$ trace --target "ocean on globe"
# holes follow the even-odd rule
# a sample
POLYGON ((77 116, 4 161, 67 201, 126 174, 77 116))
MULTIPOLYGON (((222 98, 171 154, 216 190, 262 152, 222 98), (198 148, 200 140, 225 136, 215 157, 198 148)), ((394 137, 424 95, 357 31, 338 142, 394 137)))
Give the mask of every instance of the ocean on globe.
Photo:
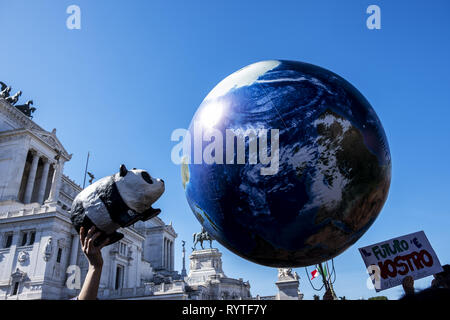
POLYGON ((205 98, 194 115, 185 139, 189 139, 189 152, 185 153, 182 169, 182 181, 189 206, 205 230, 218 242, 236 254, 255 263, 273 267, 299 267, 317 264, 335 257, 355 243, 375 221, 387 198, 391 177, 391 156, 385 133, 380 121, 370 104, 358 90, 340 76, 323 68, 303 62, 270 60, 254 63, 239 70, 222 80, 205 98))

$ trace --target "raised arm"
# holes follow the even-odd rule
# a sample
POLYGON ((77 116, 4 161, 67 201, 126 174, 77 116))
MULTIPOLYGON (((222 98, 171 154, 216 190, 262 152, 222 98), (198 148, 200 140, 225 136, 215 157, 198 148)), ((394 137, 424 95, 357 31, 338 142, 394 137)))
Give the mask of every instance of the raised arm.
POLYGON ((98 238, 102 233, 98 231, 96 232, 95 226, 91 227, 87 233, 82 226, 80 232, 80 240, 82 247, 83 251, 87 258, 89 263, 88 273, 87 274, 82 288, 78 296, 78 300, 93 300, 97 299, 98 290, 100 282, 101 275, 103 263, 101 249, 109 242, 109 238, 107 238, 98 246, 94 246, 94 240, 98 238))

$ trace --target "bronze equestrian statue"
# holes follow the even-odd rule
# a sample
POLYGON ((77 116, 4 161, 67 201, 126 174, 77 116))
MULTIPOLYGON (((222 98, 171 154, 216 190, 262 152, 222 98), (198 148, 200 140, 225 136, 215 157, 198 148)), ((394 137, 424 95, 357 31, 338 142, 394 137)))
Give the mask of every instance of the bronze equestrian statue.
POLYGON ((22 91, 18 91, 14 96, 10 96, 5 99, 8 102, 12 105, 13 105, 18 102, 19 98, 22 94, 22 91))
POLYGON ((20 105, 16 105, 15 107, 27 116, 32 119, 33 118, 32 113, 33 113, 37 110, 36 109, 35 107, 30 107, 30 105, 33 105, 33 100, 30 100, 25 103, 26 104, 20 105))
POLYGON ((213 239, 203 227, 202 226, 202 231, 197 233, 194 233, 193 236, 194 247, 192 249, 194 252, 196 249, 196 244, 200 242, 200 245, 202 249, 204 249, 203 245, 203 241, 209 241, 210 243, 210 248, 212 248, 212 243, 213 239))
POLYGON ((0 98, 8 98, 10 95, 11 87, 6 85, 6 84, 0 81, 0 98))

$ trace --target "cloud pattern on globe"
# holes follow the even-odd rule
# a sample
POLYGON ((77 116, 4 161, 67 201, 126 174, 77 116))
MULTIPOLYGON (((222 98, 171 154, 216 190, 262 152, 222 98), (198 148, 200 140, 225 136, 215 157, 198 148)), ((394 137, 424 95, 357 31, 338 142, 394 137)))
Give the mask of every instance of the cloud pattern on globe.
MULTIPOLYGON (((231 251, 246 259, 264 265, 276 267, 298 267, 312 265, 331 259, 344 251, 359 239, 373 223, 380 212, 387 198, 391 177, 391 159, 388 143, 381 123, 370 104, 355 87, 339 76, 325 69, 307 63, 271 60, 256 63, 241 69, 227 77, 214 88, 203 101, 192 119, 189 131, 194 137, 194 123, 201 123, 205 130, 212 127, 226 136, 226 129, 245 131, 249 129, 279 129, 279 171, 273 175, 261 175, 261 170, 266 164, 225 164, 187 163, 182 166, 183 184, 188 202, 197 219, 214 238, 231 251)), ((211 141, 203 141, 204 149, 211 141)))

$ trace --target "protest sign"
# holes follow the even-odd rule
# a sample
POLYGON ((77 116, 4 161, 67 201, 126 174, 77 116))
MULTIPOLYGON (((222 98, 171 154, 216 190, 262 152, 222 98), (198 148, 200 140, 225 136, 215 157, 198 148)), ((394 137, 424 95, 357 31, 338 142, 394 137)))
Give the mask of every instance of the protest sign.
POLYGON ((418 279, 441 272, 443 270, 437 256, 430 244, 423 231, 418 232, 395 238, 358 249, 364 261, 375 288, 376 292, 400 285, 406 276, 411 276, 415 279, 418 279))

